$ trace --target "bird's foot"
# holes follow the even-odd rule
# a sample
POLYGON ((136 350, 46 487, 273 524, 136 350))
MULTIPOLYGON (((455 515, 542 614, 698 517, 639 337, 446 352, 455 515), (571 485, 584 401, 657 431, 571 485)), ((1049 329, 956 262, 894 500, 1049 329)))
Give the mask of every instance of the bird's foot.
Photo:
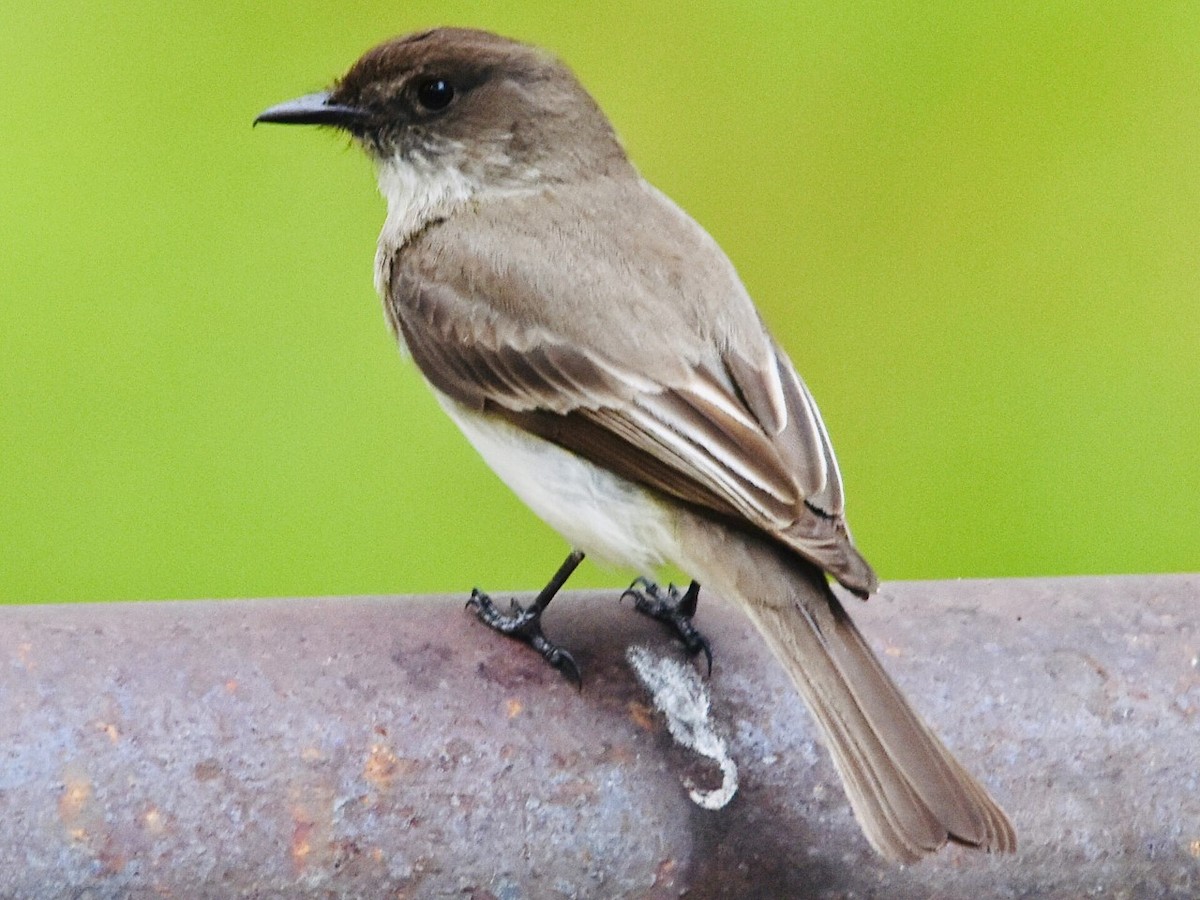
POLYGON ((542 608, 536 606, 526 609, 514 600, 510 601, 510 612, 503 613, 485 592, 475 588, 466 604, 485 625, 502 634, 527 644, 540 654, 550 665, 561 673, 578 688, 581 688, 581 673, 573 657, 566 651, 549 641, 542 632, 541 621, 542 608))
POLYGON ((665 591, 654 583, 639 576, 622 595, 621 599, 632 596, 636 610, 664 624, 683 642, 686 651, 691 658, 702 652, 707 660, 708 674, 712 669, 712 655, 709 642, 696 628, 692 620, 696 612, 700 585, 694 580, 685 592, 681 593, 675 585, 669 585, 665 591))

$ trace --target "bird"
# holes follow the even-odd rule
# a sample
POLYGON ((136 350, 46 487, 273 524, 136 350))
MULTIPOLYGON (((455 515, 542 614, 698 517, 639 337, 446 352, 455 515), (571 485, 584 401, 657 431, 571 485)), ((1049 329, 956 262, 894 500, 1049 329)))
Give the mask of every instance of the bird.
POLYGON ((568 677, 579 679, 574 659, 543 634, 540 614, 586 554, 647 574, 672 563, 693 579, 685 594, 642 579, 631 588, 641 607, 677 628, 692 653, 709 647, 691 624, 700 585, 739 607, 752 621, 812 712, 866 839, 884 858, 910 864, 951 842, 992 852, 1014 852, 1017 838, 1008 816, 914 711, 850 618, 829 580, 866 599, 880 584, 847 528, 842 477, 818 405, 784 349, 771 335, 729 258, 703 228, 639 174, 602 109, 567 65, 547 50, 478 29, 436 28, 391 39, 365 52, 331 88, 271 106, 254 121, 325 126, 349 135, 372 159, 387 208, 373 267, 387 322, 446 412, 492 469, 572 550, 533 604, 504 611, 478 589, 468 602, 483 623, 531 645, 568 677))

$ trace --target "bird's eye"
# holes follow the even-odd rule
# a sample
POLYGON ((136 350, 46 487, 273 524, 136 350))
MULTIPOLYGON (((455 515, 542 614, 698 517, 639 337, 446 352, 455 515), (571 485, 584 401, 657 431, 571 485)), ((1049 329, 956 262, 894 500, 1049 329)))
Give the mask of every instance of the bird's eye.
POLYGON ((416 97, 421 106, 430 111, 439 111, 445 109, 452 101, 455 93, 452 85, 446 79, 434 77, 423 80, 416 87, 416 97))

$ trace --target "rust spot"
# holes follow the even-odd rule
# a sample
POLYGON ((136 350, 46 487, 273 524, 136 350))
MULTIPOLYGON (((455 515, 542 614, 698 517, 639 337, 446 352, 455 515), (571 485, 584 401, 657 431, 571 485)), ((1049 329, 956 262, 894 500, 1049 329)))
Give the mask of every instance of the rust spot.
POLYGON ((222 770, 219 761, 214 758, 208 758, 199 762, 195 765, 193 770, 194 776, 198 781, 210 781, 220 776, 222 770))
POLYGON ((109 836, 105 840, 103 845, 96 854, 96 859, 100 864, 102 873, 106 875, 114 875, 122 872, 128 861, 126 854, 115 847, 113 838, 109 836))
POLYGON ((640 728, 645 731, 655 731, 657 726, 654 710, 650 707, 637 701, 629 701, 627 707, 630 716, 634 723, 640 728))
POLYGON ((312 851, 312 846, 310 840, 315 823, 308 821, 295 821, 291 844, 291 853, 293 865, 297 870, 303 870, 312 851))
POLYGON ((597 761, 603 764, 612 764, 625 765, 633 763, 637 757, 630 746, 623 744, 613 745, 605 743, 602 747, 597 761))
POLYGON ((884 648, 884 654, 889 657, 898 658, 905 655, 905 651, 900 647, 893 645, 886 645, 884 648))
POLYGON ((398 767, 398 759, 390 749, 380 744, 376 744, 372 747, 363 771, 364 777, 372 784, 382 789, 389 788, 396 775, 398 767))
POLYGON ((1200 839, 1196 839, 1189 842, 1188 847, 1188 852, 1193 858, 1200 859, 1200 839))
POLYGON ((67 826, 73 838, 78 840, 86 836, 86 831, 79 824, 93 795, 93 786, 85 776, 77 773, 68 773, 64 781, 64 785, 58 801, 59 816, 67 826))
POLYGON ((506 703, 506 711, 508 719, 512 719, 520 715, 523 710, 523 704, 517 699, 513 698, 508 700, 506 703))
POLYGON ((1110 674, 1106 668, 1096 659, 1091 654, 1085 653, 1080 653, 1080 656, 1095 670, 1096 674, 1106 681, 1110 679, 1110 674))
POLYGON ((237 680, 231 678, 226 681, 224 685, 225 691, 229 694, 235 694, 239 687, 237 680))
POLYGON ((120 739, 120 734, 119 730, 115 724, 101 721, 94 722, 95 728, 105 734, 109 740, 114 745, 118 743, 120 739))
POLYGON ((144 828, 149 832, 156 835, 161 834, 165 831, 165 820, 160 810, 155 806, 152 805, 141 814, 140 820, 144 828))
POLYGON ((420 767, 419 761, 411 759, 397 757, 391 749, 381 744, 374 744, 363 767, 363 777, 378 789, 385 790, 391 787, 396 778, 408 775, 420 767))
POLYGON ((576 770, 579 765, 583 755, 577 751, 565 753, 556 752, 551 755, 551 761, 556 769, 572 771, 576 770))
POLYGON ((323 783, 293 784, 289 789, 293 826, 290 853, 294 871, 299 874, 306 869, 324 869, 335 862, 335 844, 333 840, 333 788, 323 783))
POLYGON ((659 862, 656 868, 653 887, 658 888, 672 888, 676 887, 676 873, 679 865, 675 859, 666 859, 659 862))
POLYGON ((321 761, 325 758, 319 748, 311 746, 304 748, 301 753, 301 759, 306 762, 314 762, 321 761))
POLYGON ((63 776, 63 786, 58 799, 58 812, 68 840, 81 845, 91 854, 102 874, 116 874, 123 870, 127 862, 127 854, 120 849, 114 835, 108 831, 103 809, 99 808, 95 802, 93 784, 79 765, 71 764, 66 769, 63 776))

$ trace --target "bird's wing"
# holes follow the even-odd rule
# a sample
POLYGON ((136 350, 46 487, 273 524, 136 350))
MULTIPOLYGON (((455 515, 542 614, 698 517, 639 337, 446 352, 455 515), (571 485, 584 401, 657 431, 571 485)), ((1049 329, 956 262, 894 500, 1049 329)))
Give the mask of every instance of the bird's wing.
POLYGON ((398 266, 392 272, 387 296, 388 315, 423 373, 438 390, 470 408, 495 414, 630 480, 754 526, 815 561, 850 588, 866 595, 876 586, 874 575, 850 542, 842 515, 842 489, 830 443, 813 399, 784 354, 764 336, 770 350, 758 365, 735 351, 718 351, 663 378, 664 370, 611 356, 536 324, 520 323, 495 303, 483 303, 450 280, 429 280, 398 266))

